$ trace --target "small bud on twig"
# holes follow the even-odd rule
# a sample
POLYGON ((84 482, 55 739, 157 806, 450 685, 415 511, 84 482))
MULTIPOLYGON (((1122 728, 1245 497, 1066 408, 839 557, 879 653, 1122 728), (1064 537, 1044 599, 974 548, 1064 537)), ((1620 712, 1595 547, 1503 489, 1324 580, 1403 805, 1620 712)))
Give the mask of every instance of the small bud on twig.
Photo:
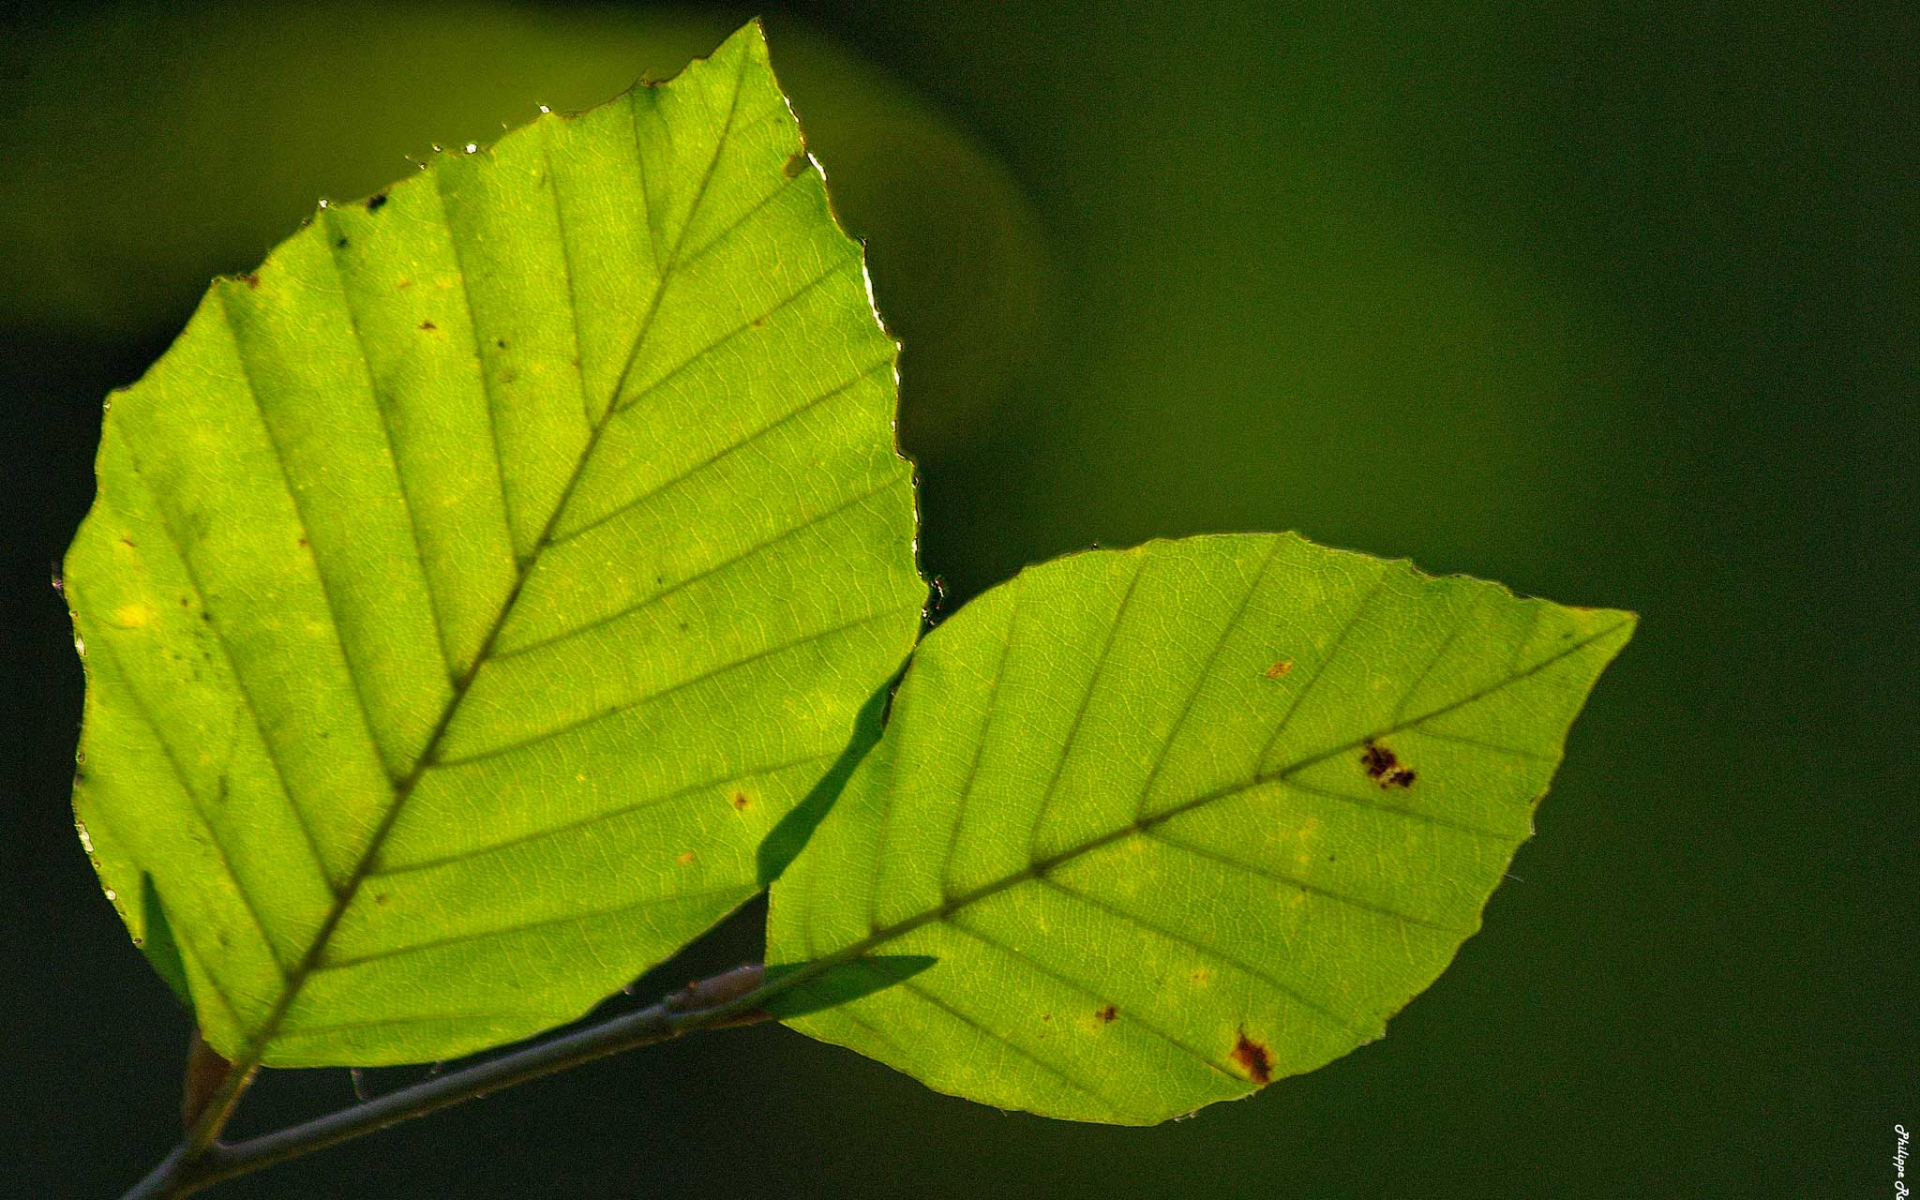
MULTIPOLYGON (((705 979, 695 980, 666 998, 665 1007, 670 1013, 686 1013, 718 1007, 756 990, 765 982, 765 967, 758 963, 743 965, 705 979)), ((769 1013, 756 1009, 718 1023, 715 1026, 749 1024, 768 1019, 769 1013)))

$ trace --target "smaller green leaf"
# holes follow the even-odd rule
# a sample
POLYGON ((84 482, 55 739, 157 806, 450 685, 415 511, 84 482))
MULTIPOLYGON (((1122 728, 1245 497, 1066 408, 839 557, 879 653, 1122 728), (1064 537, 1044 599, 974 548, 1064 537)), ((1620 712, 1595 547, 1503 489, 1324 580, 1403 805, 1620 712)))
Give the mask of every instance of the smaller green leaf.
POLYGON ((954 1095, 1058 1117, 1149 1124, 1321 1065, 1382 1034, 1386 1020, 1444 970, 1503 875, 1559 760, 1566 731, 1601 671, 1632 635, 1633 615, 1518 599, 1500 586, 1315 546, 1292 534, 1208 537, 1072 556, 1032 570, 975 601, 923 641, 896 696, 888 729, 772 894, 769 963, 856 962, 880 952, 938 960, 896 986, 790 1022, 812 1036, 851 1047, 954 1095))

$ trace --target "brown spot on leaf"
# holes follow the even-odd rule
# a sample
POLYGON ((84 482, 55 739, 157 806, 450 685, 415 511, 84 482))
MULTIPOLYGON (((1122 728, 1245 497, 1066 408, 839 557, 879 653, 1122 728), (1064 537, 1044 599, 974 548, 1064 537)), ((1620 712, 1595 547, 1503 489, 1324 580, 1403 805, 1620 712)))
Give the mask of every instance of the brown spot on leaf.
POLYGON ((1118 1018, 1118 1011, 1115 1005, 1108 1003, 1095 1014, 1097 1019, 1104 1024, 1110 1024, 1118 1018))
POLYGON ((297 544, 304 549, 310 545, 309 539, 306 536, 302 535, 297 538, 297 544))
POLYGON ((1293 669, 1294 664, 1292 660, 1281 660, 1273 663, 1265 672, 1265 677, 1271 680, 1282 678, 1290 673, 1293 669))
POLYGON ((1243 1028, 1231 1053, 1232 1060, 1244 1070, 1250 1079, 1258 1085, 1264 1086, 1272 1081, 1272 1064, 1270 1052, 1267 1047, 1249 1038, 1243 1028))
POLYGON ((342 235, 335 241, 335 246, 342 249, 346 248, 350 245, 348 236, 342 235))
POLYGON ((250 289, 257 289, 260 284, 259 276, 255 273, 247 273, 240 276, 241 281, 250 289))
POLYGON ((366 202, 366 207, 369 212, 379 211, 388 201, 387 192, 383 191, 373 194, 366 202))
POLYGON ((786 161, 783 167, 783 172, 786 178, 791 179, 797 178, 806 168, 809 162, 807 152, 803 149, 795 151, 786 161))
POLYGON ((399 290, 404 290, 409 288, 413 285, 413 281, 409 278, 402 278, 396 285, 399 290))
POLYGON ((390 894, 382 892, 375 894, 374 898, 376 905, 384 906, 390 902, 390 894))
POLYGON ((731 798, 731 805, 738 811, 745 811, 751 804, 751 798, 743 791, 736 791, 731 798))
POLYGON ((1416 773, 1401 763, 1396 754, 1384 745, 1369 740, 1365 746, 1360 761, 1368 776, 1373 779, 1383 788, 1399 787, 1404 789, 1410 787, 1416 778, 1416 773))
POLYGON ((694 851, 689 850, 677 856, 676 862, 683 866, 690 865, 696 860, 696 855, 694 851))
POLYGON ((430 320, 423 320, 418 327, 421 331, 429 332, 437 330, 437 325, 430 320))
POLYGON ((1193 972, 1191 976, 1193 983, 1203 985, 1209 982, 1211 977, 1210 972, 1204 969, 1200 969, 1193 972))

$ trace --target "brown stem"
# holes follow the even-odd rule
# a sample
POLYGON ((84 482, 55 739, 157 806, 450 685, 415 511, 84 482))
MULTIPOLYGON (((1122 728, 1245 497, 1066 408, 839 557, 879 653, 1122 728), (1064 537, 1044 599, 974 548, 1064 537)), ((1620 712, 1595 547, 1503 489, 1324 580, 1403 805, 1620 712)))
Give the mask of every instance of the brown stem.
MULTIPOLYGON (((763 987, 764 970, 756 964, 697 981, 655 1005, 391 1092, 302 1124, 230 1145, 212 1140, 198 1146, 191 1135, 121 1200, 177 1200, 230 1178, 256 1171, 411 1119, 606 1056, 703 1029, 748 1024, 769 1017, 760 1007, 769 992, 781 991, 798 980, 790 977, 771 989, 763 987)), ((231 1092, 228 1114, 245 1084, 234 1087, 231 1075, 221 1093, 231 1092)), ((203 1114, 195 1129, 207 1128, 208 1116, 203 1114)))

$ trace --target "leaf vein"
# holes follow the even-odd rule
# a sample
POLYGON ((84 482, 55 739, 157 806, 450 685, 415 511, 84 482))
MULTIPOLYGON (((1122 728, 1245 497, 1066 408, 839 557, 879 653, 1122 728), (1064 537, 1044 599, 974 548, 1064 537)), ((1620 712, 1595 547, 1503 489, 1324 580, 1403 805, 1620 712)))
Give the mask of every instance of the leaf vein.
POLYGON ((861 371, 852 378, 813 397, 769 423, 714 452, 704 459, 653 488, 582 525, 552 539, 549 544, 555 546, 570 542, 612 521, 695 477, 708 468, 753 444, 822 404, 850 391, 882 367, 890 365, 893 359, 889 357, 861 371))
POLYGON ((1383 569, 1373 586, 1364 594, 1342 626, 1333 643, 1315 667, 1313 674, 1296 694, 1274 730, 1254 760, 1256 774, 1276 747, 1284 733, 1332 664, 1344 648, 1348 638, 1367 609, 1384 589, 1388 580, 1388 573, 1383 569))
POLYGON ((1337 801, 1366 810, 1403 817, 1422 823, 1508 844, 1517 844, 1521 839, 1513 835, 1449 819, 1406 806, 1386 803, 1300 782, 1283 773, 1263 777, 1250 784, 1238 785, 1231 790, 1214 795, 1209 799, 1222 799, 1271 784, 1304 795, 1337 801))
POLYGON ((1189 947, 1205 956, 1262 982, 1289 997, 1333 1026, 1364 1041, 1372 1039, 1373 1033, 1354 1024, 1272 973, 1242 961, 1190 936, 1170 930, 1097 896, 1043 875, 1037 881, 1112 915, 1114 919, 1189 947))
POLYGON ((1529 761, 1557 763, 1560 756, 1543 754, 1493 742, 1422 727, 1413 731, 1420 737, 1463 745, 1529 761))
POLYGON ((473 290, 461 249, 462 238, 456 230, 446 194, 446 172, 432 172, 439 201, 441 224, 445 230, 454 259, 474 352, 476 372, 487 413, 487 423, 493 462, 510 546, 515 544, 516 526, 499 434, 498 402, 485 358, 485 340, 474 304, 473 290))
MULTIPOLYGON (((183 960, 192 959, 198 964, 200 977, 205 980, 214 996, 233 1020, 236 1028, 245 1029, 246 1022, 223 984, 187 939, 176 937, 176 945, 183 960)), ((190 997, 192 997, 192 975, 190 971, 187 976, 190 997)))
MULTIPOLYGON (((618 411, 620 397, 649 340, 665 294, 673 279, 686 238, 704 201, 718 164, 731 135, 750 56, 742 55, 727 115, 705 169, 697 184, 670 256, 664 264, 658 264, 658 278, 648 306, 640 320, 630 351, 611 391, 605 413, 618 411)), ((629 107, 635 126, 636 161, 644 175, 645 167, 637 123, 638 111, 634 103, 643 92, 630 93, 629 107)), ((651 233, 653 213, 649 199, 648 221, 651 233)))
MULTIPOLYGON (((542 134, 542 152, 546 170, 547 190, 551 198, 562 269, 568 297, 568 313, 573 345, 573 362, 576 381, 579 385, 583 420, 591 429, 598 426, 598 416, 587 408, 588 395, 584 380, 583 367, 584 355, 579 320, 580 304, 576 271, 573 264, 567 223, 561 198, 559 178, 554 168, 552 156, 552 124, 546 124, 542 134)), ((519 540, 518 530, 510 524, 509 530, 518 557, 519 540)), ((505 486, 505 463, 500 462, 503 490, 505 486)))
POLYGON ((320 1038, 340 1033, 397 1026, 436 1024, 460 1024, 506 1020, 517 1022, 545 1015, 522 1012, 486 1012, 482 1013, 462 1013, 376 1018, 303 1027, 297 1025, 286 1030, 288 1037, 320 1038))
POLYGON ((628 377, 623 375, 620 387, 616 389, 611 415, 621 415, 633 410, 639 402, 735 338, 761 326, 767 320, 810 294, 819 287, 861 260, 856 256, 849 256, 809 280, 789 295, 773 304, 757 316, 744 321, 708 343, 663 374, 623 399, 619 396, 628 377))
MULTIPOLYGON (((949 926, 1018 961, 1026 963, 1033 969, 1078 992, 1099 1004, 1119 1008, 1118 1003, 1090 982, 1073 978, 1055 969, 1030 953, 1018 949, 971 926, 956 915, 947 922, 949 926)), ((1244 1084, 1244 1078, 1235 1074, 1221 1063, 1157 1025, 1139 1016, 1137 1010, 1129 1008, 1123 1012, 1127 1021, 1236 1083, 1244 1084)))
POLYGON ((807 176, 803 173, 784 180, 721 230, 685 257, 681 266, 691 266, 719 248, 776 200, 784 195, 807 176))
POLYGON ((437 760, 432 766, 449 768, 500 757, 530 748, 708 681, 726 673, 779 654, 898 615, 898 610, 883 610, 834 627, 818 631, 724 664, 683 681, 522 740, 455 758, 437 760))
POLYGON ((232 856, 217 826, 208 814, 202 799, 192 784, 172 745, 163 734, 159 723, 137 688, 131 684, 111 639, 98 639, 116 663, 116 669, 127 682, 125 689, 143 723, 147 725, 191 807, 208 834, 208 840, 245 911, 258 932, 269 959, 284 980, 287 969, 250 892, 237 874, 232 856))
POLYGON ((743 770, 737 770, 556 826, 549 827, 455 854, 392 865, 382 865, 368 872, 368 878, 383 878, 467 863, 525 844, 558 836, 607 822, 714 787, 773 774, 838 757, 830 752, 743 770))
POLYGON ((704 568, 662 589, 606 615, 538 640, 499 651, 494 656, 494 662, 503 662, 567 642, 634 615, 730 568, 754 558, 780 544, 832 520, 862 505, 895 485, 898 480, 888 479, 862 493, 855 495, 732 556, 704 568))
POLYGON ((1172 836, 1156 827, 1141 830, 1141 835, 1149 840, 1268 881, 1297 889, 1302 892, 1352 908, 1434 931, 1464 936, 1473 931, 1444 925, 1388 906, 1368 901, 1312 883, 1291 874, 1215 851, 1172 836))
POLYGON ((1226 644, 1245 617, 1283 543, 1283 539, 1275 538, 1245 594, 1222 629, 1195 678, 1195 682, 1185 698, 1173 725, 1157 750, 1153 764, 1140 789, 1134 814, 1136 821, 1145 814, 1153 786, 1171 753, 1172 748, 1190 718, 1198 699, 1226 644))
POLYGON ((1014 1041, 1007 1035, 992 1028, 933 993, 923 985, 913 980, 904 980, 897 986, 920 997, 923 1001, 948 1015, 951 1019, 1004 1046, 1052 1077, 1103 1105, 1111 1112, 1117 1114, 1123 1110, 1113 1100, 1081 1082, 1059 1065, 1042 1058, 1014 1041))
POLYGON ((1419 690, 1447 655, 1467 627, 1471 618, 1482 605, 1482 597, 1476 596, 1465 613, 1460 616, 1444 639, 1436 652, 1426 665, 1403 690, 1392 710, 1392 719, 1396 721, 1404 719, 1406 707, 1415 699, 1419 690))
POLYGON ((449 946, 503 938, 534 930, 587 922, 601 917, 688 901, 697 901, 725 895, 746 895, 751 889, 742 884, 727 887, 698 890, 645 898, 637 901, 605 908, 522 922, 514 925, 453 935, 335 959, 323 959, 312 968, 312 974, 336 972, 376 962, 386 961, 449 946))
POLYGON ((338 886, 333 880, 316 838, 299 803, 295 799, 263 717, 240 675, 237 656, 227 638, 210 596, 188 554, 184 540, 174 527, 167 508, 159 502, 129 441, 126 447, 135 478, 152 499, 161 518, 160 524, 199 601, 238 692, 261 741, 264 753, 273 770, 278 789, 302 834, 320 876, 330 892, 337 894, 338 886))
POLYGON ((1032 863, 1041 829, 1067 763, 1072 756, 1087 712, 1098 689, 1120 629, 1145 571, 1146 559, 1143 555, 1136 560, 1135 569, 1117 606, 1100 653, 1089 676, 1087 687, 1078 704, 1047 786, 1041 797, 1028 833, 1026 857, 1032 863))
MULTIPOLYGON (((1017 630, 1020 593, 1017 589, 1010 598, 1007 630, 990 687, 986 711, 959 799, 939 873, 943 901, 950 899, 951 869, 957 850, 967 811, 992 730, 1001 688, 1017 630)), ((877 893, 879 879, 878 854, 876 854, 875 889, 877 893)), ((877 911, 877 896, 871 906, 877 911)))
POLYGON ((373 375, 373 366, 358 316, 354 308, 347 276, 340 255, 342 239, 338 231, 338 218, 332 206, 321 209, 323 239, 340 288, 341 308, 353 337, 366 384, 366 393, 378 417, 388 464, 391 468, 407 524, 427 603, 427 613, 433 627, 442 662, 450 678, 456 674, 438 597, 423 545, 417 516, 407 478, 400 465, 391 420, 373 375))
POLYGON ((311 526, 290 475, 285 451, 267 415, 261 395, 247 364, 239 328, 233 317, 226 289, 217 289, 221 299, 220 310, 233 340, 240 378, 259 415, 273 450, 283 486, 302 530, 305 547, 329 617, 329 628, 340 651, 344 670, 370 743, 380 758, 382 770, 390 780, 395 778, 394 770, 389 764, 366 699, 359 672, 355 667, 341 623, 333 585, 320 563, 317 550, 312 543, 311 526))

